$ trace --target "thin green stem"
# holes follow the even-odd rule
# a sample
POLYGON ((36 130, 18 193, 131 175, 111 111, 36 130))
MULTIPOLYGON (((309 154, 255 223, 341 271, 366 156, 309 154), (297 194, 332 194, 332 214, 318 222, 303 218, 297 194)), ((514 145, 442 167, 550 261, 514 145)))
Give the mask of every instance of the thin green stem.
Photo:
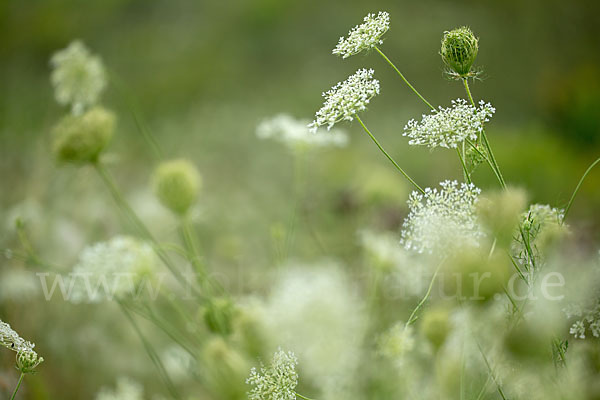
POLYGON ((313 399, 306 397, 296 392, 295 393, 296 396, 302 398, 300 399, 309 400, 313 400, 313 399))
POLYGON ((124 314, 134 329, 141 341, 146 352, 158 371, 172 397, 179 400, 182 399, 175 386, 171 380, 160 358, 150 343, 143 334, 135 320, 129 311, 123 303, 119 302, 119 304, 124 314))
MULTIPOLYGON (((494 171, 498 178, 503 189, 505 189, 506 185, 503 177, 490 145, 485 132, 485 129, 482 129, 481 136, 484 145, 490 157, 490 161, 491 161, 490 165, 494 171)), ((463 82, 468 98, 473 107, 477 107, 475 103, 470 90, 467 78, 462 78, 463 82)))
POLYGON ((375 49, 388 63, 397 73, 401 78, 418 97, 431 109, 434 109, 434 107, 416 90, 400 71, 382 51, 376 46, 375 45, 375 49))
POLYGON ((368 129, 358 115, 359 114, 355 114, 356 118, 363 128, 380 150, 390 161, 403 176, 418 189, 421 193, 425 194, 425 191, 405 172, 397 163, 385 150, 373 135, 368 129))
POLYGON ((15 388, 10 400, 14 400, 18 391, 20 387, 25 374, 23 373, 22 372, 19 378, 18 382, 15 388))
POLYGON ((502 177, 496 169, 493 164, 487 156, 479 150, 475 144, 468 140, 466 140, 467 142, 473 149, 475 151, 487 162, 497 178, 501 186, 503 186, 503 179, 502 177))
POLYGON ((456 148, 457 152, 461 165, 463 169, 464 177, 467 184, 473 183, 471 181, 470 175, 469 173, 463 157, 461 153, 460 149, 456 148))
MULTIPOLYGON (((111 194, 117 205, 135 227, 138 231, 140 235, 150 242, 155 252, 171 272, 184 288, 190 286, 185 276, 175 266, 168 255, 146 226, 132 209, 124 198, 112 177, 100 162, 97 162, 93 165, 111 194)), ((204 297, 194 286, 191 286, 196 295, 201 298, 204 297)))
POLYGON ((579 181, 565 209, 563 217, 563 223, 566 218, 569 211, 579 190, 583 182, 592 169, 599 163, 600 163, 600 158, 599 158, 593 162, 588 168, 583 175, 579 181))
POLYGON ((418 319, 417 313, 427 300, 429 297, 438 273, 445 259, 442 259, 436 269, 433 275, 429 285, 426 293, 424 296, 412 312, 410 316, 405 325, 405 329, 418 319))

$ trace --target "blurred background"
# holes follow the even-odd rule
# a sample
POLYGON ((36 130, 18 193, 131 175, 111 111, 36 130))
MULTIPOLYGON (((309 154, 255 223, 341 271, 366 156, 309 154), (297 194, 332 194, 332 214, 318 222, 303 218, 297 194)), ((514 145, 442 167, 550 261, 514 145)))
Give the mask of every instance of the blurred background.
MULTIPOLYGON (((330 257, 356 264, 357 232, 364 228, 398 231, 406 212, 405 203, 411 188, 396 174, 357 124, 345 124, 351 140, 347 147, 320 150, 304 155, 303 171, 304 187, 299 199, 293 183, 294 160, 283 145, 256 138, 255 127, 264 119, 283 112, 310 120, 322 103, 320 93, 361 67, 373 67, 383 87, 363 119, 387 149, 421 186, 435 186, 442 180, 462 177, 454 152, 409 147, 402 134, 405 123, 427 111, 377 54, 363 54, 343 60, 330 54, 338 39, 370 12, 389 11, 392 25, 381 48, 431 103, 448 106, 451 99, 464 96, 461 84, 444 79, 439 47, 443 31, 467 24, 481 40, 477 65, 484 68, 483 80, 472 83, 473 97, 491 102, 497 109, 487 132, 507 182, 527 189, 531 201, 564 207, 586 167, 600 155, 600 3, 591 0, 395 1, 302 0, 151 1, 143 0, 4 0, 0 4, 0 202, 3 223, 0 244, 4 248, 16 247, 15 216, 24 217, 33 244, 49 259, 72 266, 82 246, 130 229, 121 222, 108 196, 89 168, 57 168, 51 153, 50 129, 65 112, 55 101, 49 79, 51 54, 78 38, 103 59, 111 78, 102 103, 118 114, 118 128, 107 157, 128 198, 153 229, 168 233, 174 224, 171 217, 157 212, 147 183, 156 158, 134 122, 136 114, 168 157, 185 157, 196 163, 204 179, 196 226, 203 251, 213 268, 250 285, 237 291, 261 289, 260 272, 278 262, 277 240, 297 200, 303 217, 285 257, 307 260, 330 257)), ((33 377, 24 398, 89 398, 100 386, 114 382, 116 375, 94 363, 107 350, 102 340, 79 329, 80 318, 91 310, 59 303, 50 308, 21 292, 10 294, 4 275, 0 295, 0 313, 41 348, 64 348, 64 355, 47 354, 42 373, 33 377)), ((572 210, 569 221, 583 249, 591 249, 600 237, 600 171, 590 174, 572 210)), ((1 354, 0 387, 12 385, 11 354, 1 354)), ((482 166, 474 179, 482 189, 497 188, 493 175, 482 166)), ((0 261, 2 271, 20 267, 18 262, 7 258, 0 261)), ((93 308, 95 324, 105 321, 103 312, 93 308)), ((127 354, 120 354, 117 365, 128 366, 127 354)))

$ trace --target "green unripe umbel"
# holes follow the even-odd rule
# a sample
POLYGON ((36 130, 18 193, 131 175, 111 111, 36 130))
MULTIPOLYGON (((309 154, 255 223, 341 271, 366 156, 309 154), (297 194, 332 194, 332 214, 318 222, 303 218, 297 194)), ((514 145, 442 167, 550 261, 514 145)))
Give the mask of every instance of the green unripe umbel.
POLYGON ((179 159, 161 163, 155 170, 153 178, 153 185, 156 195, 163 205, 177 214, 182 215, 186 213, 196 199, 201 185, 201 177, 195 166, 187 160, 179 159))
POLYGON ((113 135, 115 123, 115 117, 113 113, 101 107, 95 107, 80 115, 68 115, 59 121, 53 130, 54 139, 53 150, 57 159, 62 162, 83 163, 92 162, 96 162, 99 156, 109 143, 113 135))
POLYGON ((436 349, 440 348, 445 341, 451 329, 449 310, 442 308, 428 309, 422 317, 421 324, 421 331, 423 334, 436 349))
POLYGON ((445 32, 441 44, 441 55, 444 62, 449 69, 455 73, 458 78, 463 78, 475 75, 470 71, 473 64, 478 53, 478 40, 468 27, 462 27, 453 30, 445 32))

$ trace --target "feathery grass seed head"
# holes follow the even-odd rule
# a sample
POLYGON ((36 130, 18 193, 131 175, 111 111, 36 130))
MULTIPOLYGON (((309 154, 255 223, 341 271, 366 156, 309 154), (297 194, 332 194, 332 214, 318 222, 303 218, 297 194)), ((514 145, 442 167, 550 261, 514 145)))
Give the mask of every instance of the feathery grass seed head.
POLYGON ((335 124, 344 120, 352 121, 357 113, 365 110, 371 99, 380 92, 380 88, 379 81, 373 78, 374 70, 360 69, 357 72, 349 77, 344 81, 338 83, 328 91, 321 94, 325 99, 323 107, 316 112, 315 120, 308 125, 312 132, 316 132, 317 128, 326 125, 328 130, 332 128, 335 124))
POLYGON ((106 85, 106 75, 104 67, 100 58, 91 54, 85 45, 81 41, 75 40, 68 47, 53 54, 50 61, 53 70, 51 74, 51 81, 55 89, 55 97, 58 103, 62 105, 70 105, 72 109, 73 114, 80 114, 87 108, 96 104, 100 96, 106 85))
POLYGON ((478 40, 467 26, 444 32, 441 44, 441 49, 440 54, 445 64, 450 70, 451 75, 461 78, 473 76, 471 68, 478 54, 478 40))
POLYGON ((344 59, 361 52, 372 48, 383 43, 382 36, 386 33, 389 28, 389 14, 386 12, 379 12, 377 15, 369 13, 365 18, 362 24, 356 26, 349 31, 347 38, 341 37, 338 43, 331 53, 339 55, 344 59))
POLYGON ((153 186, 156 195, 163 205, 175 213, 181 215, 185 214, 195 201, 201 186, 201 177, 196 167, 189 161, 182 159, 178 159, 161 163, 156 169, 153 176, 153 186))
POLYGON ((495 108, 489 103, 480 102, 478 108, 471 106, 465 99, 457 99, 452 101, 452 106, 447 108, 440 107, 428 115, 423 115, 421 122, 412 119, 405 125, 403 135, 410 138, 409 145, 423 145, 432 148, 438 147, 451 148, 455 148, 466 139, 475 141, 483 129, 484 123, 489 121, 489 119, 495 112, 495 108))
POLYGON ((115 116, 112 112, 100 107, 95 107, 80 115, 68 115, 59 121, 53 130, 54 141, 53 144, 53 150, 58 161, 64 162, 79 163, 95 162, 106 147, 110 141, 113 135, 115 123, 115 116))

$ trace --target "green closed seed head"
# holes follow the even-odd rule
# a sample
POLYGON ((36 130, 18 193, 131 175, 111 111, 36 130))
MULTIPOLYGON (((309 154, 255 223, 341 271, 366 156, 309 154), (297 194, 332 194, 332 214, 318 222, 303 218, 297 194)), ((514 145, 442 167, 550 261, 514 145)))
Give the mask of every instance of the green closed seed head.
POLYGON ((80 115, 68 115, 59 121, 53 130, 54 141, 53 146, 53 150, 57 159, 62 162, 81 163, 96 162, 99 156, 107 146, 113 136, 115 123, 115 116, 112 112, 100 107, 95 107, 80 115))
POLYGON ((424 314, 421 321, 421 331, 434 347, 436 349, 440 348, 445 341, 451 329, 449 310, 442 308, 428 309, 424 314))
POLYGON ((467 26, 444 32, 441 44, 441 55, 443 60, 447 67, 454 71, 458 77, 462 78, 472 76, 471 68, 478 53, 478 40, 467 26))
POLYGON ((177 214, 182 215, 186 213, 196 199, 201 185, 201 177, 195 166, 187 160, 179 159, 161 163, 155 170, 153 178, 153 185, 156 195, 163 205, 177 214))

